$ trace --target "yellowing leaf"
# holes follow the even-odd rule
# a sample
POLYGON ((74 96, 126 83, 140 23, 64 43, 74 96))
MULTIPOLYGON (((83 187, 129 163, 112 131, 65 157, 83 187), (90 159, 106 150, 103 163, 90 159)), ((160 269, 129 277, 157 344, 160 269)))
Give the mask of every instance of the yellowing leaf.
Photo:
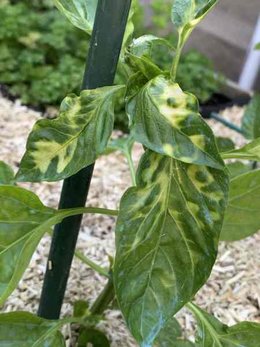
POLYGON ((216 258, 219 236, 222 225, 227 198, 228 184, 228 176, 225 171, 208 168, 204 166, 189 165, 147 150, 142 159, 137 174, 137 187, 130 188, 122 198, 116 230, 116 255, 114 271, 114 277, 116 293, 119 304, 130 330, 138 342, 143 347, 150 347, 157 335, 171 317, 184 305, 189 301, 208 278, 216 258))
POLYGON ((179 86, 162 76, 158 76, 149 82, 128 101, 127 109, 132 125, 132 129, 133 135, 136 141, 141 143, 148 148, 158 153, 166 155, 184 162, 209 166, 214 168, 223 169, 224 164, 219 154, 213 133, 209 127, 198 113, 198 103, 196 98, 192 95, 188 93, 184 93, 179 86))
POLYGON ((17 177, 17 181, 29 181, 33 182, 42 181, 54 181, 66 178, 76 173, 85 167, 93 163, 100 154, 104 152, 113 129, 114 119, 114 95, 123 87, 119 86, 105 87, 92 90, 86 90, 82 92, 79 97, 73 94, 66 97, 61 105, 59 117, 53 120, 41 120, 36 123, 28 139, 26 152, 22 160, 17 177))

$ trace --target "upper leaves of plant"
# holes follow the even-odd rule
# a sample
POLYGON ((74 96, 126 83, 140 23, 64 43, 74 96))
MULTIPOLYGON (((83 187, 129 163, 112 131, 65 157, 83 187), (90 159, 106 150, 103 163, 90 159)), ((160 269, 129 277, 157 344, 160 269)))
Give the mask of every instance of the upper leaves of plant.
POLYGON ((260 193, 260 170, 255 170, 233 178, 230 183, 230 190, 227 210, 226 211, 223 228, 221 234, 221 240, 230 241, 240 240, 253 234, 260 230, 260 201, 259 197, 260 193))
POLYGON ((182 331, 181 327, 176 319, 174 317, 169 320, 167 324, 160 332, 156 340, 156 347, 195 347, 190 341, 184 340, 182 338, 182 331))
POLYGON ((113 129, 114 119, 114 101, 116 93, 123 87, 115 86, 82 91, 79 97, 73 94, 66 97, 61 105, 59 117, 53 120, 42 119, 36 123, 27 141, 27 149, 21 163, 20 169, 17 176, 17 181, 54 181, 63 179, 76 173, 85 167, 93 163, 96 159, 105 149, 113 129))
POLYGON ((244 134, 246 138, 251 139, 255 139, 259 137, 260 137, 260 94, 255 94, 254 96, 248 105, 245 111, 242 121, 242 129, 244 134))
POLYGON ((148 148, 156 152, 166 155, 184 162, 209 166, 214 168, 223 169, 224 164, 219 154, 215 139, 212 131, 199 114, 197 100, 193 95, 183 92, 178 85, 173 83, 163 76, 159 76, 149 82, 133 97, 128 102, 127 109, 132 125, 132 132, 136 141, 141 143, 148 148))
POLYGON ((257 43, 255 47, 256 50, 260 50, 260 43, 257 43))
POLYGON ((178 31, 180 36, 181 45, 183 45, 196 25, 202 20, 205 16, 213 7, 217 2, 217 0, 173 0, 172 15, 172 20, 178 31))
POLYGON ((54 0, 54 2, 57 7, 68 19, 73 25, 91 35, 94 23, 95 16, 98 0, 54 0))
POLYGON ((220 347, 256 347, 259 345, 260 337, 260 324, 249 322, 243 322, 230 327, 223 324, 213 316, 202 310, 198 307, 193 304, 190 308, 196 317, 198 324, 198 332, 196 338, 196 347, 214 347, 212 346, 220 347))
POLYGON ((4 162, 2 161, 0 161, 0 185, 10 185, 14 184, 15 180, 14 175, 14 173, 11 167, 4 162))
POLYGON ((133 40, 133 42, 130 46, 127 55, 127 61, 132 67, 135 72, 140 72, 149 80, 163 73, 163 71, 153 62, 152 57, 152 49, 154 45, 162 45, 167 47, 171 50, 173 49, 168 41, 164 39, 151 35, 145 35, 133 40))
POLYGON ((241 159, 255 161, 260 161, 260 138, 258 138, 241 148, 226 152, 222 153, 221 155, 223 159, 241 159))
POLYGON ((52 321, 48 321, 38 317, 26 312, 14 312, 10 313, 5 313, 0 315, 0 343, 1 347, 65 347, 66 345, 64 339, 62 335, 58 330, 60 326, 59 322, 52 321))
POLYGON ((114 277, 116 293, 119 304, 131 332, 142 347, 150 347, 157 335, 167 322, 186 302, 190 300, 207 279, 210 273, 216 258, 219 237, 227 198, 228 184, 228 175, 223 171, 206 167, 186 164, 148 150, 142 158, 137 174, 137 187, 130 188, 122 198, 116 230, 116 255, 114 271, 114 277))

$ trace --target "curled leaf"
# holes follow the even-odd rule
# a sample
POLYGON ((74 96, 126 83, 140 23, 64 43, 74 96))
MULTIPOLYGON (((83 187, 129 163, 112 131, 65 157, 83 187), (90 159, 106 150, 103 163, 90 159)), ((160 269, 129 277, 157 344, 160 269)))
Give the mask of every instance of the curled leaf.
POLYGON ((197 99, 191 94, 183 92, 178 84, 173 83, 163 76, 158 76, 146 84, 139 92, 129 99, 127 106, 127 110, 132 126, 131 126, 133 135, 136 141, 141 143, 148 148, 158 153, 163 154, 184 162, 207 166, 219 169, 224 169, 224 164, 219 154, 215 139, 211 129, 202 118, 199 113, 197 99))
POLYGON ((112 132, 114 123, 114 101, 116 93, 123 88, 121 86, 114 86, 82 91, 79 97, 73 94, 66 97, 61 105, 60 113, 57 119, 51 120, 41 120, 36 123, 27 141, 26 152, 22 160, 17 176, 17 181, 29 181, 33 182, 44 181, 54 181, 66 178, 76 173, 85 167, 93 163, 99 155, 103 153, 106 147, 112 132))

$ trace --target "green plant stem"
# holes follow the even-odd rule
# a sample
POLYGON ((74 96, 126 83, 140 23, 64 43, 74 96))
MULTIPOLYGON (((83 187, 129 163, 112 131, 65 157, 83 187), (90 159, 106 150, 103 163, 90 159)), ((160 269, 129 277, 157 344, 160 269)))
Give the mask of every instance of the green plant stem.
POLYGON ((175 53, 175 54, 172 65, 171 70, 171 78, 174 83, 176 80, 177 70, 179 63, 183 47, 183 44, 181 40, 181 36, 179 35, 177 47, 175 53))
POLYGON ((75 256, 85 264, 101 275, 106 277, 109 278, 110 278, 110 275, 108 271, 97 264, 95 263, 79 251, 77 249, 75 252, 75 256))
POLYGON ((113 282, 112 273, 105 287, 96 300, 92 306, 90 310, 93 316, 94 315, 100 315, 107 309, 109 305, 113 300, 115 296, 114 286, 113 282))
POLYGON ((127 160, 130 171, 132 183, 135 187, 136 185, 136 174, 134 165, 133 160, 131 154, 132 153, 127 152, 126 151, 125 156, 127 160))

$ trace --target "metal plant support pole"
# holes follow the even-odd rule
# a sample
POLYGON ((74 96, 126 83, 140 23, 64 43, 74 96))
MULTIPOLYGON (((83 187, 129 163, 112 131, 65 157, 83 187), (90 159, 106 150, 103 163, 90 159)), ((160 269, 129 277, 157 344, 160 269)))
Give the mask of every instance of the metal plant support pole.
MULTIPOLYGON (((86 68, 82 89, 94 89, 99 87, 112 85, 114 80, 128 16, 131 4, 131 0, 99 0, 98 2, 95 21, 86 68)), ((82 218, 81 215, 73 217, 69 217, 55 227, 41 297, 38 315, 47 319, 58 319, 60 314, 69 275, 71 265, 73 258, 82 218)), ((76 175, 64 180, 59 207, 61 209, 85 206, 86 201, 94 168, 94 164, 77 173, 76 175)))

